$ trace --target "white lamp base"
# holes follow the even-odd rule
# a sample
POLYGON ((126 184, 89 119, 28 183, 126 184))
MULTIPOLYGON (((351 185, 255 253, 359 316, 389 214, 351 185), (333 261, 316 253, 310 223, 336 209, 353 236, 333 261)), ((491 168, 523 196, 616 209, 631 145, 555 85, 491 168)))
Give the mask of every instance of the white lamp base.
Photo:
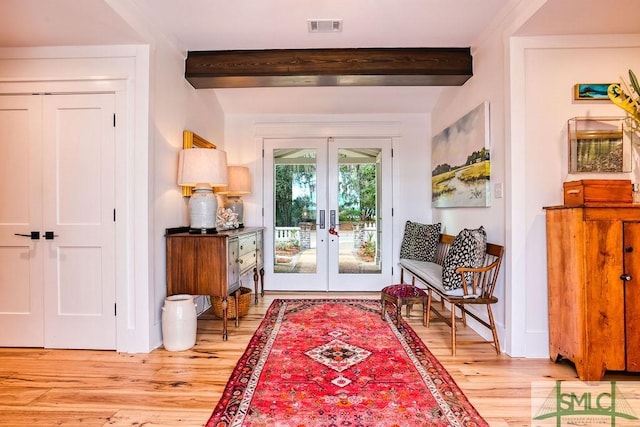
POLYGON ((189 201, 190 229, 190 233, 205 234, 216 233, 217 199, 211 187, 204 184, 198 184, 189 201))

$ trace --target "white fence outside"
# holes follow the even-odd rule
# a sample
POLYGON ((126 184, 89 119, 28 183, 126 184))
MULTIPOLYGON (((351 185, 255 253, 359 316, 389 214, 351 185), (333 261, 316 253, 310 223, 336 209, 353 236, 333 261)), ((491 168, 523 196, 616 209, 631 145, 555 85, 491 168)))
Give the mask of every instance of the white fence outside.
POLYGON ((292 242, 296 240, 299 240, 300 236, 300 227, 275 227, 275 242, 277 243, 292 242))
MULTIPOLYGON (((310 226, 304 230, 299 227, 275 227, 275 244, 295 244, 299 245, 304 249, 310 247, 309 232, 310 234, 310 226)), ((363 223, 353 223, 353 248, 360 248, 363 243, 370 242, 377 243, 377 228, 375 222, 367 222, 363 223)), ((341 230, 340 229, 340 233, 346 232, 341 230)))

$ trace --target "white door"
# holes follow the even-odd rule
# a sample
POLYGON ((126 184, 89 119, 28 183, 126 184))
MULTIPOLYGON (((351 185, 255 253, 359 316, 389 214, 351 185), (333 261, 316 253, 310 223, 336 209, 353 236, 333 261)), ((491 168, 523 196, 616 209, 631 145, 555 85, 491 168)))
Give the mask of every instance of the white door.
MULTIPOLYGON (((82 94, 33 96, 40 104, 40 130, 30 129, 40 137, 34 138, 40 142, 33 146, 31 159, 37 159, 39 163, 25 161, 24 157, 10 157, 18 169, 27 165, 39 169, 40 183, 24 189, 33 209, 34 218, 12 234, 27 234, 37 230, 40 234, 38 241, 23 236, 22 245, 31 245, 31 262, 39 271, 39 275, 25 275, 24 271, 16 272, 17 279, 30 291, 22 291, 40 306, 40 320, 33 320, 32 328, 36 329, 39 321, 39 333, 17 326, 24 338, 21 343, 0 335, 0 346, 40 346, 60 348, 115 349, 116 342, 115 295, 115 133, 114 124, 115 98, 113 94, 82 94)), ((3 205, 13 200, 13 195, 4 189, 0 195, 3 205)), ((1 259, 1 270, 9 269, 11 259, 1 259)), ((9 286, 3 278, 0 288, 4 293, 9 286)), ((2 324, 10 310, 0 313, 2 324)), ((4 245, 0 250, 8 250, 4 245)))
POLYGON ((29 346, 42 347, 44 343, 43 316, 43 248, 38 236, 42 229, 42 187, 41 96, 0 96, 0 319, 0 346, 29 346), (39 234, 32 239, 30 235, 32 231, 39 234))
POLYGON ((264 139, 265 187, 265 222, 268 231, 265 240, 265 270, 271 279, 266 289, 300 291, 378 291, 391 282, 391 140, 387 139, 306 138, 302 139, 264 139))

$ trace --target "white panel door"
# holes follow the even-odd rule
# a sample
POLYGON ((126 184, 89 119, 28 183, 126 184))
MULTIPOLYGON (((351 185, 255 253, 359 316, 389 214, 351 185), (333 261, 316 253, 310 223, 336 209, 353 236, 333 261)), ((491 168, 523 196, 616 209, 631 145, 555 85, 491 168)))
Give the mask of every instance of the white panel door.
POLYGON ((40 232, 42 223, 41 96, 0 96, 0 346, 40 347, 44 346, 43 319, 43 250, 41 240, 29 238, 31 231, 40 232))
POLYGON ((327 184, 327 144, 325 138, 300 138, 298 139, 265 139, 264 144, 264 207, 267 230, 265 234, 265 259, 264 266, 267 276, 273 278, 264 285, 270 290, 303 291, 327 291, 328 269, 327 184), (307 232, 299 230, 303 220, 311 229, 307 232), (304 210, 304 220, 300 218, 304 210))
POLYGON ((50 95, 43 98, 43 222, 44 274, 45 346, 59 348, 112 349, 116 348, 115 279, 115 132, 114 124, 115 98, 113 94, 50 95))
POLYGON ((392 277, 392 196, 391 140, 387 138, 330 138, 328 144, 328 193, 329 227, 337 230, 335 234, 329 234, 328 262, 329 270, 328 291, 378 291, 391 283, 392 277), (359 198, 354 196, 360 192, 359 198), (370 205, 368 209, 361 207, 370 205), (332 225, 332 217, 336 219, 332 225), (362 199, 368 199, 368 204, 362 199))

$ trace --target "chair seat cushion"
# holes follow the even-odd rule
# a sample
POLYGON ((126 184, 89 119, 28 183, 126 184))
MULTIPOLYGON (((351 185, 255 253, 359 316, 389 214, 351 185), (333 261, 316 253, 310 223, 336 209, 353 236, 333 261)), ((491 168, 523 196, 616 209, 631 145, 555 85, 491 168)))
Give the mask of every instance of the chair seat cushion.
POLYGON ((427 295, 425 291, 410 284, 395 284, 383 288, 381 292, 394 297, 398 298, 402 298, 425 297, 427 295))

